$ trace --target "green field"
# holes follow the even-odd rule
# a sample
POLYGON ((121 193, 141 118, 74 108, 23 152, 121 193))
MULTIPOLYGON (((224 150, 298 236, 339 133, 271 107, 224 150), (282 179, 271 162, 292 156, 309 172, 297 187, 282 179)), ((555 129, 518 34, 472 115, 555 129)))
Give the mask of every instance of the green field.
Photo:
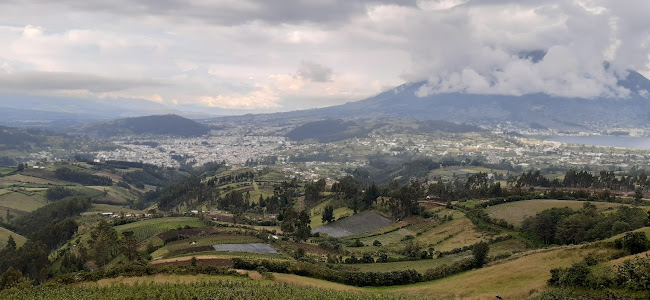
MULTIPOLYGON (((313 228, 323 225, 322 218, 322 212, 326 206, 330 204, 334 200, 330 199, 329 200, 323 201, 310 210, 311 220, 310 226, 313 228)), ((346 206, 341 207, 334 209, 334 218, 335 220, 345 215, 350 216, 354 214, 353 210, 346 206)))
POLYGON ((371 288, 366 289, 371 291, 437 299, 494 299, 495 295, 499 295, 504 299, 525 299, 548 288, 546 282, 550 276, 550 269, 560 267, 566 267, 584 258, 587 254, 596 252, 612 254, 614 250, 608 249, 593 249, 577 246, 566 246, 523 253, 505 262, 465 272, 438 280, 403 286, 398 286, 371 288))
POLYGON ((98 195, 97 197, 103 200, 118 203, 124 203, 128 201, 126 200, 132 199, 136 199, 137 197, 129 192, 129 191, 121 187, 113 186, 88 186, 87 188, 96 191, 93 193, 98 195), (105 195, 101 195, 105 193, 105 195))
MULTIPOLYGON (((538 213, 544 210, 556 207, 568 207, 574 209, 581 209, 586 201, 560 200, 527 200, 523 201, 512 202, 493 206, 486 209, 490 217, 500 219, 504 219, 509 223, 513 224, 518 227, 520 226, 525 218, 529 216, 534 216, 538 213)), ((598 202, 590 202, 597 207, 599 211, 604 211, 608 209, 613 209, 621 205, 616 203, 598 202)))
POLYGON ((6 245, 6 243, 10 235, 13 236, 14 239, 17 245, 17 246, 21 246, 25 243, 27 239, 24 237, 20 235, 2 227, 0 227, 0 249, 4 249, 6 245))
POLYGON ((152 257, 157 257, 164 256, 170 253, 181 250, 204 246, 211 246, 217 244, 227 244, 250 243, 259 243, 263 241, 258 238, 253 236, 230 234, 219 234, 217 235, 197 236, 170 243, 152 253, 152 257))
POLYGON ((187 226, 199 228, 206 227, 206 226, 200 219, 189 217, 171 217, 169 218, 155 218, 122 225, 115 227, 116 230, 121 233, 125 231, 133 231, 135 239, 140 243, 150 237, 169 230, 187 226))
POLYGON ((471 257, 471 254, 467 253, 462 253, 455 255, 451 255, 440 258, 410 261, 379 263, 355 264, 350 267, 354 268, 358 268, 359 271, 366 272, 389 272, 399 270, 407 270, 411 269, 423 273, 427 270, 433 268, 446 264, 449 265, 466 258, 471 257))
POLYGON ((18 210, 26 212, 30 212, 34 210, 47 204, 48 203, 45 199, 44 192, 39 192, 27 191, 15 192, 10 191, 0 194, 0 206, 18 210))
POLYGON ((131 209, 129 208, 118 205, 104 204, 93 204, 93 207, 89 210, 88 214, 93 214, 105 212, 112 212, 116 214, 122 213, 122 212, 126 214, 144 213, 144 211, 131 209))

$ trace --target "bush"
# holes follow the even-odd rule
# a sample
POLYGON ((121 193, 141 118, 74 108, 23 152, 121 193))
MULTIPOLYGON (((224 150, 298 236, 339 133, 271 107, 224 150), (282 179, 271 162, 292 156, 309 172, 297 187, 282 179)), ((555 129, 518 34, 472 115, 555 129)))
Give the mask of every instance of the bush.
POLYGON ((373 246, 381 246, 382 245, 380 241, 376 240, 373 242, 373 246))
POLYGON ((480 268, 481 267, 485 264, 489 250, 489 244, 485 242, 481 242, 476 244, 472 247, 472 253, 474 257, 474 262, 476 267, 480 268))
POLYGON ((615 244, 617 248, 625 250, 629 254, 635 254, 640 253, 646 251, 650 248, 650 244, 644 232, 630 232, 623 237, 615 240, 615 244))

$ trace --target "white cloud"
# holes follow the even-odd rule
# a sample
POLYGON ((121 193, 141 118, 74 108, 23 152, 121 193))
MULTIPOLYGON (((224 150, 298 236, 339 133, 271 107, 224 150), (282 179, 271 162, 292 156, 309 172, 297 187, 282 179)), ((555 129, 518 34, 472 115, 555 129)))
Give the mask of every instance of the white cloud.
POLYGON ((3 89, 18 93, 67 93, 74 96, 136 98, 180 108, 184 105, 270 111, 326 106, 364 98, 407 81, 428 81, 420 95, 453 92, 520 95, 540 92, 558 96, 578 97, 625 96, 629 91, 616 87, 616 82, 630 68, 650 75, 650 1, 634 0, 623 3, 612 0, 505 0, 329 1, 287 1, 280 4, 272 1, 126 1, 64 0, 55 2, 32 0, 0 3, 0 73, 5 81, 3 89), (24 74, 84 74, 44 80, 20 80, 24 74), (536 64, 520 54, 532 50, 544 50, 548 54, 536 64), (610 61, 610 69, 603 66, 603 61, 610 61))

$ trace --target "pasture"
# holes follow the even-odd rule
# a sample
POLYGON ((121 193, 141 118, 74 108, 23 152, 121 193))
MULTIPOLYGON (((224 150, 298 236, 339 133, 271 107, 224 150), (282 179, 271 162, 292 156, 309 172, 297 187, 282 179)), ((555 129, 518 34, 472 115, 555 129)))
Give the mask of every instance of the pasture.
MULTIPOLYGON (((486 211, 491 218, 503 219, 519 228, 527 216, 534 216, 541 211, 556 207, 568 207, 576 210, 582 208, 586 201, 562 200, 526 200, 524 201, 520 201, 501 204, 492 206, 486 209, 486 211)), ((590 202, 594 204, 600 212, 610 209, 614 209, 622 204, 617 203, 599 202, 590 202)))
POLYGON ((526 299, 548 288, 546 282, 550 276, 551 268, 565 267, 583 259, 589 253, 601 253, 610 254, 615 251, 611 249, 597 249, 578 246, 566 246, 523 253, 502 263, 489 265, 483 268, 465 272, 438 280, 402 286, 366 288, 370 291, 439 299, 494 299, 495 295, 499 295, 504 299, 526 299))
POLYGON ((27 239, 24 237, 5 228, 1 227, 0 228, 0 249, 4 249, 6 245, 6 243, 10 235, 13 236, 14 239, 18 247, 22 246, 26 241, 27 239))
POLYGON ((44 192, 28 191, 8 191, 0 195, 0 207, 3 207, 13 209, 24 212, 30 212, 36 210, 36 209, 46 205, 48 202, 44 196, 44 192))
POLYGON ((133 231, 135 239, 140 243, 148 238, 163 232, 173 229, 182 228, 186 226, 198 228, 207 227, 200 219, 189 217, 171 217, 169 218, 157 218, 140 221, 117 226, 114 228, 120 233, 127 231, 133 231))

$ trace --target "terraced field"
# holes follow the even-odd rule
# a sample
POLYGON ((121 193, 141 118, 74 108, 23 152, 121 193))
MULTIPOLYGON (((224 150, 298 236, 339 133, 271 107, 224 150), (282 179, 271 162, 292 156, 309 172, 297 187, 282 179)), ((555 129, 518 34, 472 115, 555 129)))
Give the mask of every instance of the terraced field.
MULTIPOLYGON (((574 209, 581 209, 586 201, 560 200, 527 200, 523 201, 512 202, 493 206, 486 209, 490 217, 500 219, 504 219, 517 227, 521 226, 524 219, 529 216, 533 216, 538 213, 544 210, 556 207, 568 207, 574 209)), ((597 207, 599 211, 604 211, 610 209, 614 209, 622 204, 617 203, 597 202, 590 202, 597 207)))

